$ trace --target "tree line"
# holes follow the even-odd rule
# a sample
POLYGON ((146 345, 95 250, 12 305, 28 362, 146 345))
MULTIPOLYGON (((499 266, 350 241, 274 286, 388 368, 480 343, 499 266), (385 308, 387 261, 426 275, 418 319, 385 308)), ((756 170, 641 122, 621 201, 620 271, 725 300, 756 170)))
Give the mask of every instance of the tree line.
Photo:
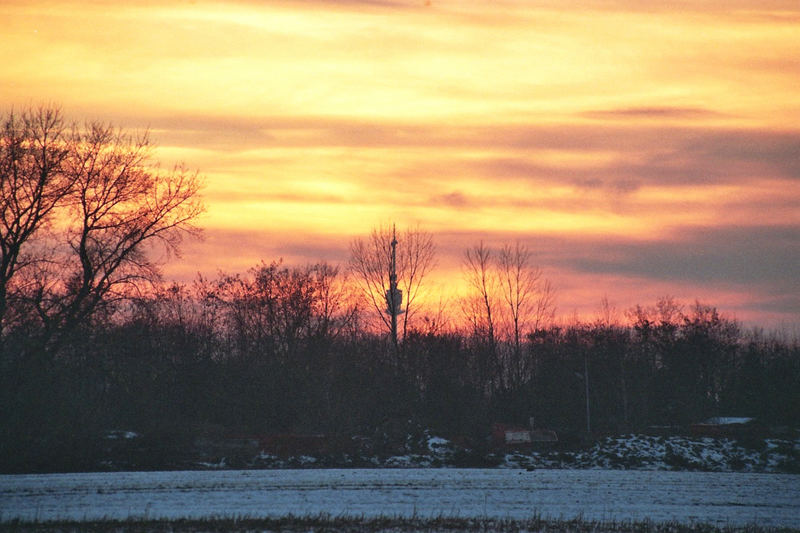
POLYGON ((24 358, 25 333, 8 332, 2 353, 2 455, 5 469, 51 460, 79 465, 96 451, 97 437, 110 429, 133 430, 163 445, 186 446, 205 428, 213 427, 229 435, 264 435, 278 433, 349 435, 392 434, 400 440, 411 425, 472 443, 484 443, 492 422, 526 424, 532 416, 539 426, 575 434, 586 431, 588 402, 593 432, 637 431, 653 426, 684 426, 717 415, 754 416, 768 426, 796 426, 800 417, 800 345, 779 336, 744 330, 713 308, 696 303, 686 309, 671 299, 631 310, 632 324, 601 321, 547 326, 526 332, 518 346, 513 336, 491 343, 483 329, 409 327, 398 351, 385 333, 366 327, 363 313, 348 295, 350 287, 339 268, 323 263, 296 268, 277 262, 259 264, 244 275, 223 275, 189 284, 167 284, 150 294, 121 304, 114 315, 81 323, 55 358, 24 358))
POLYGON ((5 116, 0 153, 0 469, 7 471, 82 467, 98 454, 99 436, 112 429, 134 430, 163 445, 183 447, 207 427, 221 428, 226 434, 315 433, 350 435, 395 432, 400 439, 410 424, 480 444, 492 422, 526 424, 531 416, 539 425, 568 432, 637 430, 651 426, 681 426, 714 415, 755 416, 768 425, 797 425, 800 418, 800 348, 796 339, 746 330, 708 305, 689 305, 665 297, 652 306, 631 308, 624 323, 607 314, 594 322, 555 322, 554 291, 526 247, 517 243, 492 247, 482 242, 464 251, 462 274, 468 290, 448 312, 423 308, 419 294, 436 262, 433 236, 417 227, 396 234, 386 226, 351 242, 349 265, 287 265, 279 260, 260 263, 244 273, 223 273, 182 284, 162 281, 158 267, 169 255, 179 252, 181 236, 198 233, 195 222, 202 209, 199 175, 180 167, 164 172, 151 160, 151 141, 101 124, 67 125, 57 108, 39 108, 5 116), (392 268, 403 297, 395 339, 386 313, 392 268), (396 257, 391 256, 394 237, 399 241, 396 257))

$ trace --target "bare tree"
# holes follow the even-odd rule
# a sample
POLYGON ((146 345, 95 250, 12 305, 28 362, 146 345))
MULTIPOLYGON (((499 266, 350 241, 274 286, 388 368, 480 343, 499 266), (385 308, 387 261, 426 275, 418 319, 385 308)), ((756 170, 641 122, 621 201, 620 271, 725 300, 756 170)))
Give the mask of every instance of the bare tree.
MULTIPOLYGON (((62 292, 54 301, 58 328, 70 329, 93 313, 99 304, 110 296, 124 295, 126 290, 159 278, 158 263, 146 245, 161 244, 168 255, 177 254, 184 233, 197 234, 199 230, 193 223, 203 209, 198 196, 200 185, 197 173, 178 167, 168 173, 148 165, 151 145, 147 136, 135 137, 98 123, 91 123, 82 131, 73 133, 72 151, 65 172, 74 182, 71 198, 72 223, 65 234, 71 252, 66 262, 68 277, 62 292)), ((55 317, 43 315, 46 321, 55 317)))
POLYGON ((318 338, 328 340, 341 337, 357 318, 358 308, 350 294, 350 287, 340 272, 339 266, 331 265, 326 262, 321 262, 312 266, 310 272, 314 279, 315 291, 314 316, 315 318, 311 332, 318 338))
POLYGON ((485 360, 479 363, 483 371, 503 371, 493 378, 505 379, 511 387, 518 386, 533 374, 532 360, 523 351, 523 339, 528 331, 539 329, 551 321, 554 314, 554 293, 550 282, 544 278, 541 269, 532 263, 532 255, 527 247, 519 243, 513 245, 505 244, 496 253, 482 242, 465 251, 462 267, 465 279, 470 291, 461 302, 463 312, 472 329, 474 337, 483 341, 487 352, 485 360))
MULTIPOLYGON (((386 295, 390 293, 392 271, 392 242, 395 237, 394 229, 386 225, 373 229, 368 238, 357 238, 352 241, 350 248, 350 268, 362 294, 367 300, 382 324, 391 332, 392 328, 392 316, 387 307, 386 295)), ((404 295, 402 303, 402 337, 405 338, 409 325, 417 310, 417 300, 425 278, 435 264, 435 247, 432 235, 418 227, 407 229, 397 236, 396 274, 398 287, 404 295)), ((398 339, 393 339, 396 345, 398 339)))
POLYGON ((413 228, 407 228, 400 237, 398 279, 401 289, 406 294, 403 317, 403 337, 405 338, 409 324, 417 310, 416 303, 425 277, 435 265, 435 245, 431 234, 417 227, 413 228))
POLYGON ((554 293, 550 282, 544 278, 541 269, 532 263, 531 251, 526 247, 518 242, 513 246, 506 244, 501 248, 498 254, 498 263, 500 282, 504 300, 511 324, 511 333, 516 352, 520 352, 521 340, 525 329, 531 328, 535 330, 545 325, 552 317, 554 313, 554 293))
POLYGON ((529 376, 531 371, 529 359, 523 356, 522 339, 528 329, 537 330, 551 320, 554 313, 554 295, 550 282, 544 278, 541 269, 532 263, 531 251, 517 241, 513 247, 509 244, 503 245, 498 254, 497 263, 500 289, 509 323, 508 329, 512 344, 512 358, 509 370, 516 383, 529 376))
POLYGON ((198 193, 201 185, 197 174, 179 167, 164 173, 151 160, 152 147, 147 135, 134 136, 100 123, 91 123, 82 128, 75 126, 67 134, 58 109, 44 108, 23 114, 19 122, 12 115, 5 123, 2 154, 2 232, 3 268, 0 289, 5 307, 8 282, 21 265, 26 267, 24 288, 19 288, 20 299, 38 319, 43 328, 43 340, 56 350, 61 336, 90 317, 103 304, 140 289, 142 284, 159 279, 159 259, 178 253, 182 235, 200 232, 193 223, 203 209, 198 193), (165 253, 157 257, 154 248, 159 243, 165 253), (45 234, 39 230, 52 221, 52 229, 45 234))
POLYGON ((211 299, 221 307, 217 327, 220 333, 231 341, 227 356, 245 359, 252 357, 266 358, 283 365, 289 364, 299 356, 322 355, 332 341, 345 335, 357 311, 348 299, 347 288, 340 278, 339 269, 324 262, 302 267, 287 267, 279 259, 268 264, 263 262, 258 266, 250 269, 247 276, 220 274, 219 279, 213 282, 202 280, 198 282, 198 295, 200 299, 211 299))
POLYGON ((490 249, 482 242, 466 250, 462 266, 465 278, 469 286, 474 292, 467 297, 462 307, 475 332, 486 336, 490 349, 493 353, 496 348, 495 317, 496 311, 496 289, 498 282, 496 273, 492 267, 493 256, 490 249))
POLYGON ((68 149, 64 123, 60 110, 55 107, 41 107, 23 111, 20 116, 12 112, 4 119, 0 136, 0 337, 5 329, 9 297, 13 298, 12 280, 17 273, 36 260, 33 256, 25 253, 27 244, 51 219, 55 209, 62 204, 72 185, 72 180, 62 172, 62 166, 68 155, 68 149))
POLYGON ((484 394, 490 395, 498 376, 499 361, 496 331, 497 296, 498 277, 493 264, 494 257, 490 249, 482 242, 466 250, 462 265, 462 271, 470 291, 462 300, 462 310, 472 329, 472 338, 478 343, 471 364, 478 389, 484 394))

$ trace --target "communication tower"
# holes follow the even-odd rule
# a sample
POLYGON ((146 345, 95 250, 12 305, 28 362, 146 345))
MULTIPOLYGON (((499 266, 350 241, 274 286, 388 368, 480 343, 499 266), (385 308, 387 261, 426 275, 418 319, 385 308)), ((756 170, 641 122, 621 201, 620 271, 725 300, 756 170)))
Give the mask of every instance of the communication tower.
POLYGON ((391 250, 389 288, 386 292, 385 296, 387 307, 387 312, 391 318, 391 331, 393 343, 397 344, 397 317, 404 312, 402 309, 402 292, 397 286, 396 257, 396 249, 398 242, 396 238, 396 232, 394 224, 391 245, 391 250))

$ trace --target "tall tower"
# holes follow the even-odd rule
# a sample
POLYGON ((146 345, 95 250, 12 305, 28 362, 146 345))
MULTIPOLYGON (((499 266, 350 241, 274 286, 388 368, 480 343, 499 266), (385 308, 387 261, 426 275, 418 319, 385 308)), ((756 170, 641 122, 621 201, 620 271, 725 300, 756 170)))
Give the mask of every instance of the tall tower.
POLYGON ((391 330, 392 340, 396 347, 398 342, 397 327, 397 316, 403 313, 402 306, 402 291, 398 289, 397 284, 396 259, 396 249, 398 242, 396 238, 396 230, 394 224, 391 245, 391 249, 389 287, 385 295, 387 306, 387 312, 390 316, 391 320, 391 330))

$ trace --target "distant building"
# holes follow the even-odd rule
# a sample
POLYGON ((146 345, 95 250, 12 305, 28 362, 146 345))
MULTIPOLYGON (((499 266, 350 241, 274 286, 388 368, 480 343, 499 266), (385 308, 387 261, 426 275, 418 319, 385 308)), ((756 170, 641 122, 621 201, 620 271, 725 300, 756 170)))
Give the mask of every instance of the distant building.
POLYGON ((527 447, 539 443, 551 443, 558 442, 558 438, 556 432, 548 429, 536 429, 497 423, 492 426, 492 442, 495 447, 500 448, 510 448, 527 447))

